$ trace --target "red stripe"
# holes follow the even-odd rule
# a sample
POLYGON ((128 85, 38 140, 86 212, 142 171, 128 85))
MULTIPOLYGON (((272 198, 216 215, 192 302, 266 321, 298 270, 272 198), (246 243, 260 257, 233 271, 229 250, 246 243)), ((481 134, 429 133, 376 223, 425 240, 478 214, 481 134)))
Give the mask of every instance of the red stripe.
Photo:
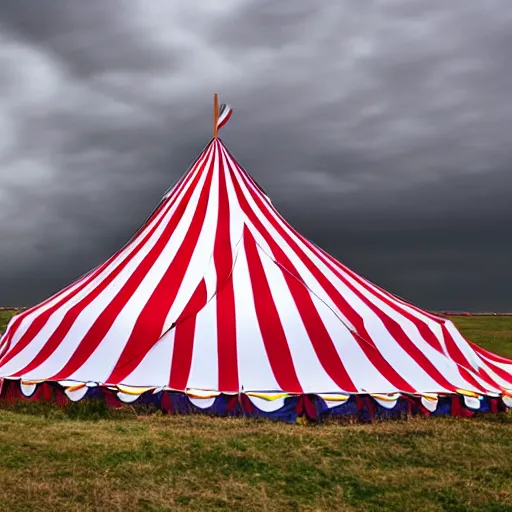
POLYGON ((462 378, 475 387, 479 393, 485 394, 486 390, 476 381, 469 371, 465 368, 458 367, 458 370, 462 378))
POLYGON ((256 314, 268 358, 277 383, 283 391, 294 393, 302 393, 303 391, 296 374, 293 362, 286 338, 276 307, 258 251, 254 238, 248 229, 244 226, 244 243, 254 299, 256 314))
MULTIPOLYGON (((362 336, 353 336, 369 360, 386 379, 396 388, 406 392, 413 393, 415 392, 414 388, 398 374, 382 355, 371 339, 366 330, 361 316, 357 313, 328 280, 312 263, 302 252, 295 242, 288 236, 282 232, 283 237, 304 264, 337 306, 349 320, 350 322, 362 336)), ((251 214, 252 210, 240 189, 235 177, 233 177, 239 202, 247 215, 251 215, 256 226, 261 233, 265 233, 266 230, 255 214, 251 214)), ((266 218, 279 233, 280 231, 274 218, 266 218)), ((255 194, 249 192, 261 209, 261 199, 255 194)), ((245 173, 240 167, 238 172, 245 173)), ((301 279, 300 276, 295 276, 301 279)))
POLYGON ((182 391, 186 390, 190 372, 192 359, 195 329, 197 313, 205 306, 207 299, 207 293, 205 281, 203 279, 194 293, 179 319, 176 321, 174 344, 169 383, 170 388, 182 391))
MULTIPOLYGON (((138 253, 150 237, 164 220, 166 214, 172 207, 177 197, 174 193, 172 199, 170 198, 158 208, 143 227, 148 226, 165 206, 165 211, 161 218, 144 237, 142 241, 110 275, 92 291, 92 294, 75 305, 67 312, 57 330, 50 338, 37 357, 37 361, 28 366, 35 368, 50 356, 59 345, 71 326, 69 322, 73 323, 80 311, 94 299, 121 271, 138 253)), ((7 363, 25 348, 44 327, 53 313, 63 306, 80 292, 128 247, 124 248, 118 251, 102 265, 86 276, 77 288, 69 295, 64 297, 34 319, 29 327, 17 344, 0 362, 1 366, 7 363)), ((141 238, 143 229, 141 228, 130 244, 132 246, 141 238)), ((184 187, 189 180, 192 173, 181 182, 180 189, 184 187)), ((36 310, 60 294, 54 296, 32 310, 36 310)), ((22 372, 29 371, 27 366, 22 372)), ((11 332, 15 332, 16 326, 11 332)))
POLYGON ((67 378, 80 368, 95 351, 111 327, 118 315, 135 292, 164 249, 183 215, 206 164, 206 160, 194 179, 192 185, 186 192, 157 242, 113 299, 105 308, 95 321, 80 343, 72 357, 61 371, 51 379, 58 380, 63 380, 67 378))
POLYGON ((467 367, 472 369, 472 366, 463 353, 448 330, 445 325, 441 325, 441 328, 445 342, 447 352, 449 357, 458 365, 463 367, 467 367))
POLYGON ((216 306, 217 320, 218 378, 219 391, 230 392, 235 392, 239 390, 239 382, 237 358, 236 329, 236 317, 234 291, 231 275, 233 264, 233 259, 230 234, 230 210, 223 159, 219 152, 219 200, 217 228, 214 250, 214 260, 217 276, 217 290, 222 289, 222 293, 217 294, 216 306))
POLYGON ((180 288, 204 224, 212 180, 213 164, 206 170, 208 174, 203 187, 191 222, 184 239, 175 256, 138 317, 131 334, 115 367, 106 382, 112 383, 121 383, 140 363, 152 346, 160 339, 164 326, 165 321, 180 288))

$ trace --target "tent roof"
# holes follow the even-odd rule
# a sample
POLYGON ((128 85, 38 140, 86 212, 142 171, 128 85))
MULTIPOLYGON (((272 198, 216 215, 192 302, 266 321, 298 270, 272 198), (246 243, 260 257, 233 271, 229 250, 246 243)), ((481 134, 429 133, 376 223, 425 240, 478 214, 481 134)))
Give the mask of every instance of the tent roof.
POLYGON ((104 263, 51 298, 13 318, 0 344, 0 376, 27 380, 86 381, 116 385, 166 387, 177 390, 197 389, 224 392, 254 391, 300 393, 456 393, 459 389, 482 394, 499 394, 512 387, 512 362, 469 344, 449 320, 432 315, 384 291, 352 271, 299 234, 280 215, 250 175, 236 161, 219 138, 214 138, 129 243, 104 263))

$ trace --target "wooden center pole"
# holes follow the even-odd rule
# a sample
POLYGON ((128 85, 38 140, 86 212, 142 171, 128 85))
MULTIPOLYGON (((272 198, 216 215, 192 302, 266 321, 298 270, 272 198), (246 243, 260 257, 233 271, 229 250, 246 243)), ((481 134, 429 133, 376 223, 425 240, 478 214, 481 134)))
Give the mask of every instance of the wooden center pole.
POLYGON ((214 138, 218 138, 218 123, 219 111, 218 98, 218 94, 214 94, 214 138))

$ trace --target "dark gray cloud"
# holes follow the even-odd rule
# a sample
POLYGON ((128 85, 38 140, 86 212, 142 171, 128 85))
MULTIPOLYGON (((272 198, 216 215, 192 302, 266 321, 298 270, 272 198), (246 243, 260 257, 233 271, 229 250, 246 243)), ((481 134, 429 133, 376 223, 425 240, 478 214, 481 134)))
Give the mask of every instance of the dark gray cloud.
POLYGON ((510 270, 512 207, 512 146, 509 141, 512 120, 512 69, 508 64, 512 39, 512 5, 506 0, 470 2, 463 0, 401 0, 313 3, 304 0, 199 2, 67 0, 4 0, 0 6, 0 236, 1 244, 0 304, 33 304, 109 256, 140 226, 168 186, 177 180, 211 136, 211 96, 216 91, 236 108, 233 119, 223 131, 223 140, 296 228, 361 274, 426 308, 512 310, 512 274, 510 270))

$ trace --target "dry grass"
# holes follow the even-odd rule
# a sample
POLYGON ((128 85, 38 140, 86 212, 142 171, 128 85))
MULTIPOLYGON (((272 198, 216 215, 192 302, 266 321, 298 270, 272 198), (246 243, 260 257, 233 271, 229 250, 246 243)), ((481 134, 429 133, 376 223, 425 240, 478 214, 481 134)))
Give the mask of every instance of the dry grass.
POLYGON ((97 421, 71 420, 57 410, 49 417, 5 410, 0 416, 0 510, 10 511, 27 510, 241 510, 249 511, 274 510, 422 510, 499 511, 512 510, 512 444, 510 438, 511 416, 496 416, 472 420, 452 419, 415 419, 407 421, 345 426, 333 424, 302 426, 248 420, 199 417, 121 417, 97 421))
MULTIPOLYGON (((310 511, 316 510, 399 511, 512 511, 512 414, 469 419, 437 418, 376 423, 371 425, 290 425, 253 420, 208 418, 199 416, 169 417, 158 415, 138 417, 128 408, 120 412, 90 411, 85 415, 37 404, 0 410, 0 511, 152 511, 179 510, 310 511)), ((469 337, 505 355, 512 355, 512 318, 463 318, 454 320, 469 337)))

